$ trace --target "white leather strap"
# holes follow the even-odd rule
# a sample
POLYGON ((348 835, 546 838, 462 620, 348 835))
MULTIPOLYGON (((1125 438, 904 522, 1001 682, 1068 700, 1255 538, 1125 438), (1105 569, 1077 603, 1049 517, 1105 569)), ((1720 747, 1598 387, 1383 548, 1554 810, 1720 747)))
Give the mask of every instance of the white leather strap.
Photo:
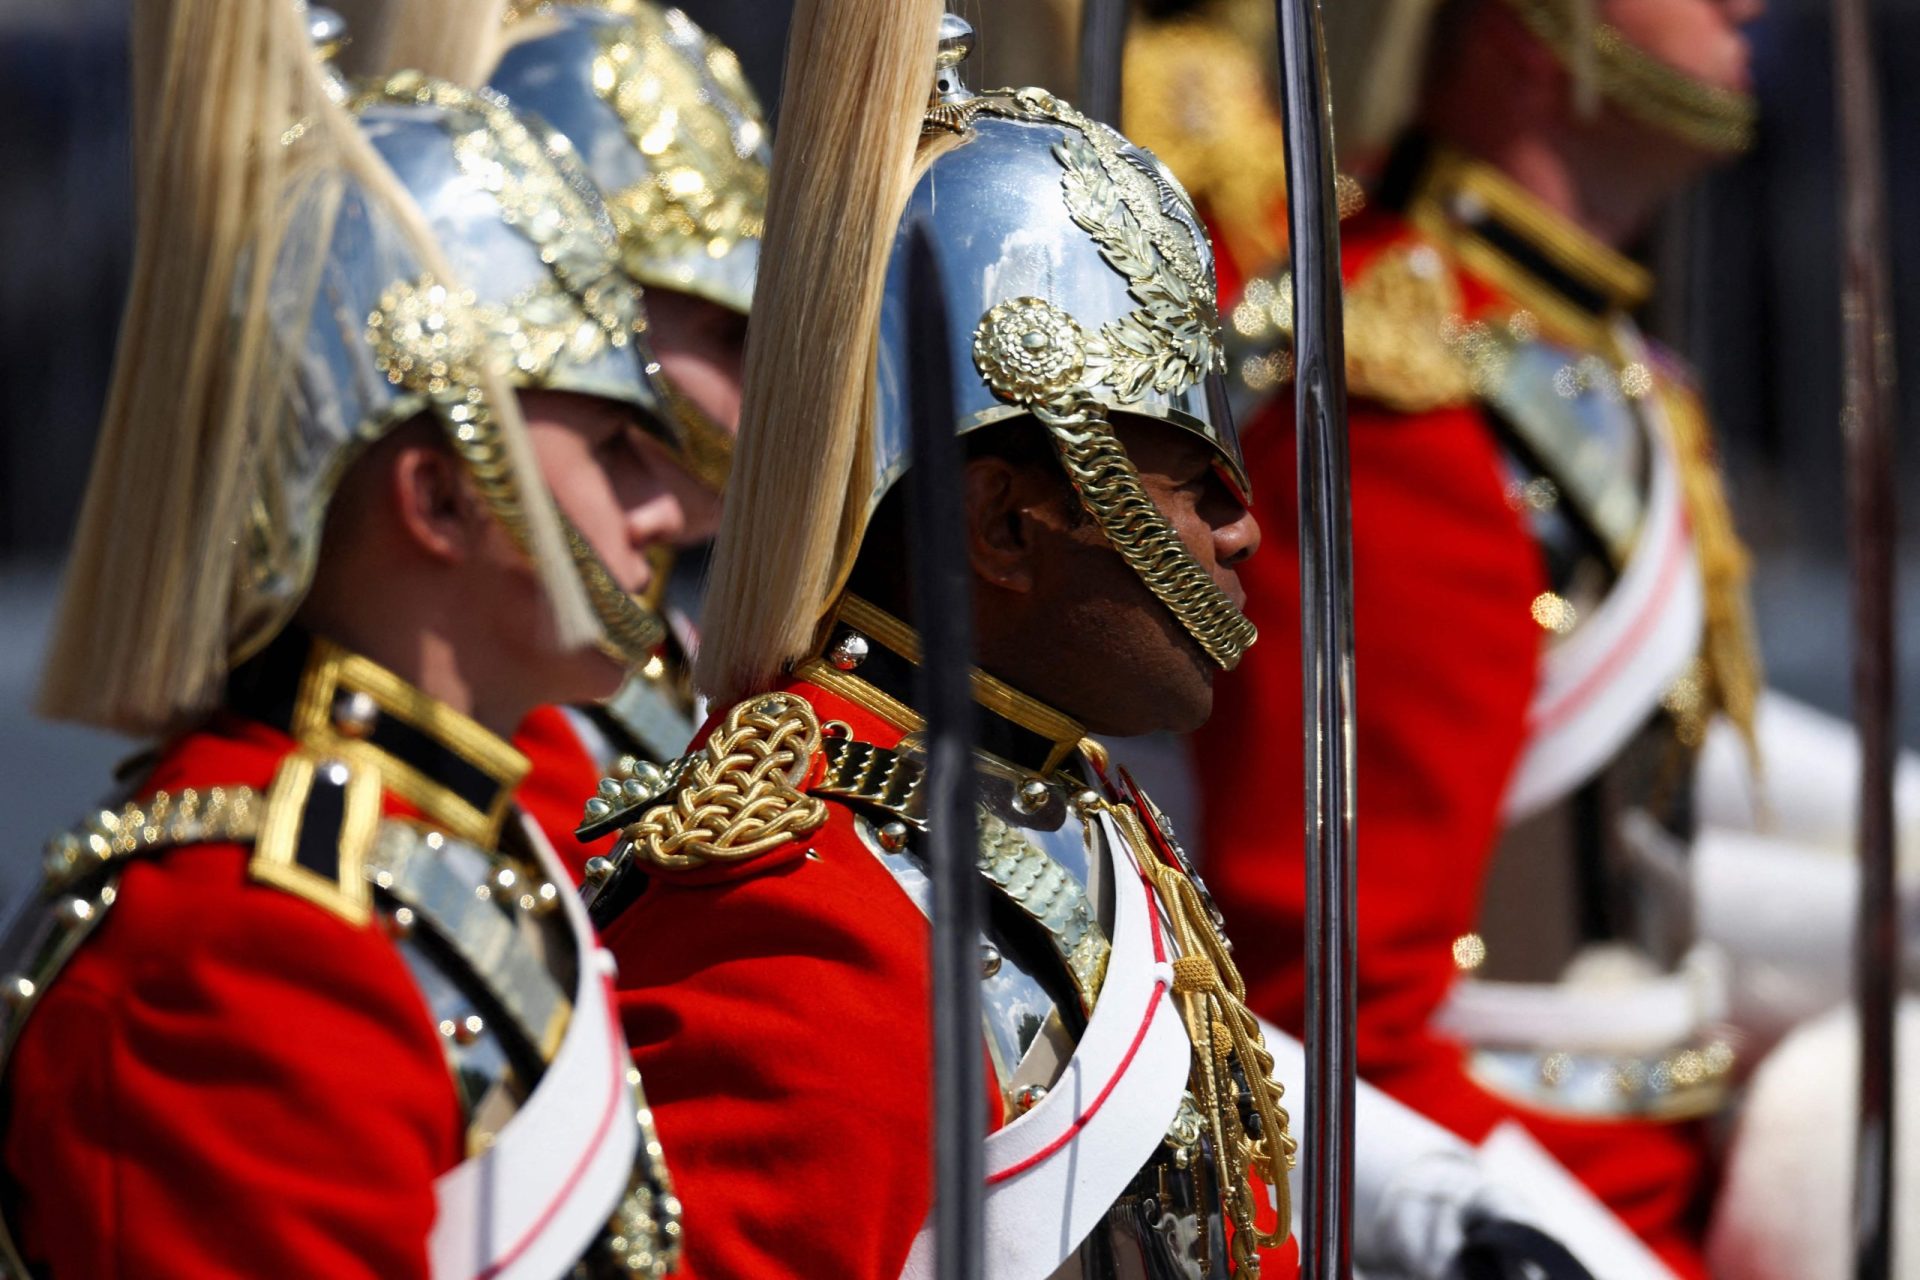
POLYGON ((1688 525, 1678 471, 1651 396, 1644 405, 1656 418, 1649 433, 1651 480, 1647 514, 1632 557, 1606 599, 1571 634, 1545 649, 1528 718, 1528 738, 1502 805, 1509 824, 1542 811, 1578 787, 1613 759, 1699 652, 1705 617, 1703 587, 1688 525))
MULTIPOLYGON (((1170 999, 1172 944, 1161 927, 1159 908, 1118 828, 1104 815, 1099 820, 1116 884, 1112 953, 1098 1001, 1073 1056, 1045 1099, 986 1139, 986 1273, 996 1280, 1046 1280, 1071 1256, 1154 1153, 1175 1116, 1188 1078, 1191 1051, 1185 1028, 1170 999)), ((918 1280, 933 1276, 932 1216, 917 1235, 902 1276, 918 1280)))
MULTIPOLYGON (((486 1151, 471 1157, 436 1180, 437 1216, 428 1246, 434 1280, 552 1280, 576 1263, 610 1218, 629 1185, 638 1144, 637 1103, 627 1076, 632 1061, 612 1007, 613 959, 595 943, 581 900, 569 890, 559 898, 582 961, 569 1025, 558 1051, 535 1090, 486 1151)), ((543 873, 556 885, 571 883, 538 829, 528 821, 527 828, 543 873)))

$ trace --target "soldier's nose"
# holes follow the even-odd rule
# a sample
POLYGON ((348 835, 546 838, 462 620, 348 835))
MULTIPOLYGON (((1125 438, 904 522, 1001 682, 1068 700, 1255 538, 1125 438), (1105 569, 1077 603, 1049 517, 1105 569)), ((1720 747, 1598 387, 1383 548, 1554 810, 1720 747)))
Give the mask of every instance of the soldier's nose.
POLYGON ((627 519, 628 540, 635 549, 643 551, 659 545, 677 543, 683 536, 688 524, 688 516, 682 501, 670 491, 660 490, 630 510, 627 519))
POLYGON ((1225 567, 1236 567, 1258 550, 1262 536, 1258 520, 1249 509, 1242 508, 1235 519, 1214 529, 1214 537, 1217 561, 1225 567))

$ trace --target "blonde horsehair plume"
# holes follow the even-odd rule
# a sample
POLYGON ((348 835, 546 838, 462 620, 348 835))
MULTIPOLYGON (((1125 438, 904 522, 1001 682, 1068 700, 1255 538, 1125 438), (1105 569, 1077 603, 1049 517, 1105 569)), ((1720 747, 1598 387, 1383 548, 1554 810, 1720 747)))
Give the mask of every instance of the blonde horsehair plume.
POLYGON ((836 549, 857 536, 865 505, 850 498, 856 476, 864 480, 879 311, 897 225, 914 180, 920 131, 932 88, 940 8, 938 0, 800 0, 793 15, 761 260, 747 350, 741 428, 704 616, 697 675, 701 687, 722 706, 771 685, 785 664, 808 651, 833 582, 836 549))
MULTIPOLYGON (((303 9, 289 0, 142 0, 134 9, 135 261, 108 400, 40 692, 41 713, 141 735, 168 732, 216 703, 228 666, 231 608, 246 556, 242 530, 257 495, 254 477, 267 437, 284 412, 298 344, 274 333, 266 291, 302 204, 327 173, 357 182, 401 229, 429 272, 457 286, 419 211, 328 91, 325 76, 309 45, 303 9)), ((554 602, 558 635, 567 644, 589 643, 599 634, 549 501, 528 501, 529 542, 554 602)), ((520 475, 538 476, 516 403, 500 378, 488 377, 483 386, 520 475)), ((304 315, 309 309, 275 299, 279 314, 304 315)))
POLYGON ((389 12, 381 59, 385 71, 415 70, 470 89, 482 86, 502 51, 503 32, 510 8, 508 0, 398 0, 385 6, 389 12))

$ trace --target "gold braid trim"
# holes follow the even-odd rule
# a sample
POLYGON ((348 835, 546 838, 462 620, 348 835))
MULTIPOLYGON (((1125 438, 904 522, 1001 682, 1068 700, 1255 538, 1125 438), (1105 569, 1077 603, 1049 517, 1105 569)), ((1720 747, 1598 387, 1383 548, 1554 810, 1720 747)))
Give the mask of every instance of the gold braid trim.
POLYGON ((722 725, 711 734, 700 754, 689 759, 673 801, 650 808, 623 832, 623 841, 637 860, 658 869, 681 871, 748 861, 818 829, 827 819, 826 803, 799 790, 823 744, 819 719, 804 699, 783 693, 753 697, 735 706, 722 725))
POLYGON ((1752 558, 1735 528, 1713 442, 1711 426, 1698 399, 1685 387, 1663 376, 1656 386, 1664 410, 1704 587, 1705 603, 1705 637, 1698 671, 1701 698, 1669 699, 1669 709, 1675 711, 1682 739, 1690 746, 1699 746, 1712 711, 1722 711, 1741 733, 1756 773, 1761 765, 1755 725, 1758 697, 1764 681, 1748 591, 1752 558))
POLYGON ((1222 1193, 1233 1230, 1233 1273, 1253 1278, 1260 1274, 1259 1250, 1279 1247, 1290 1235, 1292 1211, 1288 1175, 1298 1154, 1280 1084, 1273 1078, 1274 1063, 1255 1018, 1245 1003, 1245 985, 1198 889, 1188 877, 1158 858, 1137 813, 1128 805, 1104 803, 1102 807, 1121 825, 1170 920, 1181 954, 1173 961, 1174 989, 1194 1050, 1190 1083, 1222 1164, 1222 1193), (1265 1199, 1255 1181, 1256 1175, 1276 1196, 1276 1230, 1260 1231, 1257 1214, 1265 1199))
POLYGON ((1257 629, 1188 553, 1175 532, 1143 488, 1136 468, 1104 419, 1088 411, 1063 416, 1035 406, 1034 414, 1048 427, 1058 455, 1084 508, 1097 520, 1114 548, 1218 665, 1231 671, 1257 637, 1257 629))

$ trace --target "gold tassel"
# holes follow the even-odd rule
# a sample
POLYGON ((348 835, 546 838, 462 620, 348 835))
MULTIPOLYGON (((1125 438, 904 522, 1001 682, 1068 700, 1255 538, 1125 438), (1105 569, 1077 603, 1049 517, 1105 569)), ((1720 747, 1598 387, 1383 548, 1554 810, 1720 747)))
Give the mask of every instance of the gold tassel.
POLYGON ((1284 1089, 1273 1077, 1274 1064, 1255 1017, 1245 1004, 1245 983, 1193 880, 1160 859, 1136 811, 1124 804, 1103 803, 1101 807, 1121 826, 1171 923, 1180 955, 1173 961, 1174 989, 1194 1049, 1190 1082, 1220 1161, 1222 1193, 1232 1230, 1233 1274, 1250 1277, 1260 1275, 1259 1250, 1277 1248, 1290 1236, 1292 1211, 1288 1171, 1294 1167, 1298 1149, 1282 1099, 1284 1089), (1275 1195, 1277 1225, 1271 1232, 1259 1229, 1262 1184, 1275 1195), (1258 1134, 1250 1133, 1242 1115, 1249 1110, 1258 1121, 1258 1134))
POLYGON ((1706 612, 1700 717, 1692 730, 1682 716, 1681 735, 1697 746, 1707 715, 1722 711, 1740 732, 1756 777, 1762 770, 1755 725, 1759 693, 1763 686, 1763 670, 1754 631, 1748 586, 1751 573, 1751 555, 1736 532, 1716 454, 1711 426, 1697 397, 1686 387, 1662 377, 1658 383, 1704 587, 1706 612))

